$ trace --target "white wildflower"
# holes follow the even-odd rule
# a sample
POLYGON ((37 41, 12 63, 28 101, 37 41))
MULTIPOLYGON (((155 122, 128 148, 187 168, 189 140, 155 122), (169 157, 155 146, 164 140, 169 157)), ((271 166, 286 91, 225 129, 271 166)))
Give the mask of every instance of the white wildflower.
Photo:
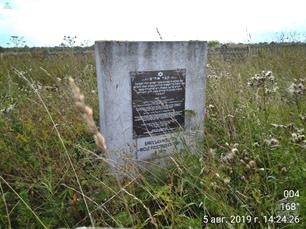
POLYGON ((279 146, 279 141, 277 139, 273 138, 269 139, 265 139, 264 142, 266 145, 272 148, 275 148, 279 146))
POLYGON ((208 107, 208 108, 213 109, 215 106, 213 104, 209 104, 208 107))
POLYGON ((279 124, 271 124, 272 127, 278 129, 286 128, 286 126, 279 124))
POLYGON ((298 95, 303 95, 305 91, 304 83, 304 79, 295 79, 293 83, 289 86, 287 90, 288 90, 289 93, 297 96, 298 95))
POLYGON ((305 139, 305 135, 298 133, 292 133, 291 137, 291 141, 294 143, 300 143, 304 141, 305 139))
POLYGON ((302 121, 306 121, 306 115, 302 115, 302 114, 299 116, 302 121))

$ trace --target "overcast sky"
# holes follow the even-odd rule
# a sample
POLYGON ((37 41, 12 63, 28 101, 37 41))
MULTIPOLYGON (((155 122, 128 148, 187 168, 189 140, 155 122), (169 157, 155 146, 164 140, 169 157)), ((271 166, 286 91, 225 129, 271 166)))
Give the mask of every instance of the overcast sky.
POLYGON ((223 0, 201 0, 155 0, 151 1, 141 0, 33 0, 0 0, 0 46, 5 46, 11 35, 23 36, 29 46, 51 46, 58 45, 62 42, 65 35, 76 36, 79 42, 86 40, 92 41, 97 40, 160 40, 155 28, 158 28, 164 40, 218 40, 222 42, 248 42, 269 41, 278 37, 276 33, 287 32, 295 32, 302 35, 306 41, 306 0, 223 0))

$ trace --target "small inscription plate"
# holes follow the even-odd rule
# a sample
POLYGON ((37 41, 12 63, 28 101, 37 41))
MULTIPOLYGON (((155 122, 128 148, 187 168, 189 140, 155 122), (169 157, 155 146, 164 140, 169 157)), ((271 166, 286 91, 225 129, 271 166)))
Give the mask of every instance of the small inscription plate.
POLYGON ((176 130, 184 127, 185 94, 186 69, 177 69, 175 70, 147 71, 142 71, 130 72, 131 79, 132 93, 133 131, 133 139, 170 133, 176 130))

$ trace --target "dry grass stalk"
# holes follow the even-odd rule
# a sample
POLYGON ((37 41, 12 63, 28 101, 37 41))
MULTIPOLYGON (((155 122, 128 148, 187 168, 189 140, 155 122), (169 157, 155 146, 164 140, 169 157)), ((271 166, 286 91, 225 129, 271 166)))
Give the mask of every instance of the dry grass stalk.
POLYGON ((81 93, 80 89, 76 84, 73 78, 69 77, 69 82, 72 92, 76 107, 77 107, 82 114, 83 118, 87 124, 89 132, 94 135, 95 142, 98 148, 104 153, 106 153, 107 148, 105 142, 105 140, 103 136, 98 130, 93 118, 93 112, 91 108, 85 104, 85 98, 83 94, 81 93))
MULTIPOLYGON (((64 151, 67 156, 70 165, 73 170, 75 177, 77 181, 78 185, 83 197, 83 200, 85 204, 91 223, 94 227, 94 221, 89 210, 89 208, 86 200, 84 197, 84 192, 78 176, 74 165, 66 147, 60 133, 54 120, 48 108, 40 94, 38 90, 30 80, 24 76, 24 73, 14 68, 15 73, 19 76, 18 77, 26 81, 38 97, 48 115, 53 125, 54 130, 55 130, 60 141, 63 147, 64 151)), ((20 196, 17 192, 17 195, 26 206, 28 206, 20 196)), ((39 219, 38 217, 38 221, 41 223, 42 223, 39 219)), ((45 227, 43 228, 47 228, 43 224, 41 224, 45 227)), ((2 180, 3 178, 0 175, 0 177, 2 180)), ((32 211, 33 214, 35 215, 36 214, 32 211)), ((6 183, 5 179, 4 182, 6 183)), ((13 188, 12 191, 14 192, 13 188)))
MULTIPOLYGON (((10 189, 19 199, 26 207, 35 217, 42 227, 46 229, 48 228, 43 222, 40 218, 34 211, 31 207, 31 206, 27 204, 27 203, 19 194, 5 179, 1 176, 0 177, 0 178, 10 189)), ((1 188, 2 190, 2 185, 1 188)))

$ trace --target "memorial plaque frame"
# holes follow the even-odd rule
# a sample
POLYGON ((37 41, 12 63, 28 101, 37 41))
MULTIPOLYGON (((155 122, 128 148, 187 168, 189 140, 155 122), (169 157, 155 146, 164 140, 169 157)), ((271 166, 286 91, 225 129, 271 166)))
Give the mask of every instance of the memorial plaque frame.
POLYGON ((185 92, 185 87, 186 69, 177 69, 175 70, 145 71, 135 72, 130 72, 131 79, 132 101, 133 123, 133 137, 134 139, 143 137, 156 136, 158 135, 172 133, 177 130, 184 130, 185 92))

